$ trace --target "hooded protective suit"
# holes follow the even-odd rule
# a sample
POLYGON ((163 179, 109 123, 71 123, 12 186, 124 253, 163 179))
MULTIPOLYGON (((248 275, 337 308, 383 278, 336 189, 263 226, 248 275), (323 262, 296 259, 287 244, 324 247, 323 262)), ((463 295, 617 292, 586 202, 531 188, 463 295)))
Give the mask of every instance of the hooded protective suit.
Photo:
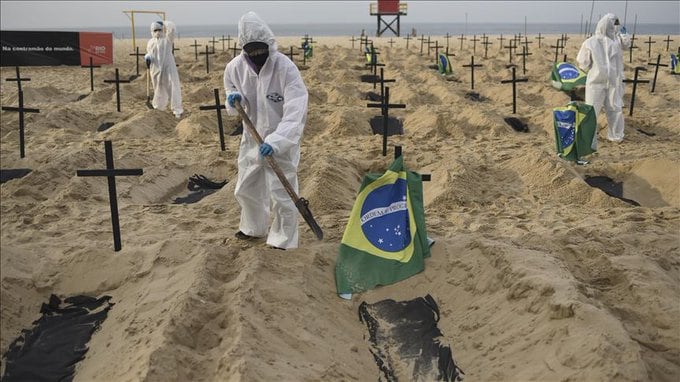
MULTIPOLYGON (((239 92, 242 97, 241 104, 263 140, 273 148, 273 157, 296 192, 298 191, 297 169, 300 157, 300 143, 307 116, 308 92, 296 65, 287 57, 278 51, 274 36, 268 25, 253 12, 247 12, 240 20, 238 26, 238 41, 242 47, 251 42, 262 42, 268 45, 269 55, 258 74, 253 62, 244 51, 227 64, 224 74, 224 84, 227 95, 239 92)), ((298 212, 293 202, 274 172, 259 153, 259 146, 245 127, 241 140, 238 159, 238 178, 235 188, 235 196, 241 207, 240 231, 251 236, 264 237, 268 228, 267 245, 286 249, 298 247, 298 212), (274 218, 270 226, 271 214, 274 218)), ((229 115, 238 115, 237 111, 226 102, 226 109, 229 115)))
POLYGON ((173 54, 173 46, 176 28, 173 22, 169 21, 152 23, 150 27, 152 36, 147 45, 147 53, 144 60, 150 59, 150 72, 154 90, 154 95, 152 104, 155 109, 164 110, 170 101, 170 108, 178 118, 183 112, 180 80, 173 54), (165 32, 153 32, 158 29, 162 29, 165 32))
MULTIPOLYGON (((614 14, 608 13, 598 22, 594 35, 583 42, 576 59, 580 68, 587 72, 585 103, 592 105, 597 115, 604 106, 608 123, 607 138, 611 141, 621 141, 624 136, 624 119, 622 110, 623 104, 624 86, 623 81, 624 77, 623 50, 630 48, 630 37, 626 34, 621 35, 615 22, 617 18, 614 14)), ((597 149, 597 133, 593 139, 592 148, 597 149)))

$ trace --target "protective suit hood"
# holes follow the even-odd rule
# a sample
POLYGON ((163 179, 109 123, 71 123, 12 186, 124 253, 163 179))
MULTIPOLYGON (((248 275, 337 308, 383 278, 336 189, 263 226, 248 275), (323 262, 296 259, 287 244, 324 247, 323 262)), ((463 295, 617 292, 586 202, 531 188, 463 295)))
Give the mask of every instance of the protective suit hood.
POLYGON ((254 12, 250 11, 241 17, 238 24, 238 31, 239 35, 238 37, 240 46, 242 47, 251 42, 261 42, 266 43, 269 47, 270 56, 274 52, 278 50, 274 34, 265 22, 254 12))
POLYGON ((615 22, 618 18, 612 13, 607 13, 600 19, 596 26, 595 35, 604 36, 608 37, 611 39, 615 39, 616 35, 616 31, 615 22))

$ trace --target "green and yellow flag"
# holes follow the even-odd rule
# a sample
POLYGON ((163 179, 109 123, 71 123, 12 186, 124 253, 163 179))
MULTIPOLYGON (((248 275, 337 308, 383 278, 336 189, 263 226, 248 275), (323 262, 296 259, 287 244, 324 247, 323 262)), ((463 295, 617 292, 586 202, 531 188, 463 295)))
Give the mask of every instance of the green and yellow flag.
POLYGON ((580 102, 573 101, 564 107, 553 108, 553 114, 556 148, 557 153, 564 159, 574 161, 578 161, 582 156, 590 154, 596 151, 592 146, 593 139, 597 131, 596 118, 593 106, 580 102))
POLYGON ((364 178, 354 205, 342 239, 336 264, 336 289, 339 294, 345 294, 361 292, 379 285, 387 285, 400 281, 420 272, 424 269, 424 258, 430 256, 424 216, 422 182, 420 174, 407 170, 403 164, 403 157, 398 157, 384 174, 367 174, 364 178))
POLYGON ((560 62, 553 65, 550 78, 552 86, 567 93, 576 87, 585 86, 587 77, 587 74, 572 64, 567 62, 560 62))

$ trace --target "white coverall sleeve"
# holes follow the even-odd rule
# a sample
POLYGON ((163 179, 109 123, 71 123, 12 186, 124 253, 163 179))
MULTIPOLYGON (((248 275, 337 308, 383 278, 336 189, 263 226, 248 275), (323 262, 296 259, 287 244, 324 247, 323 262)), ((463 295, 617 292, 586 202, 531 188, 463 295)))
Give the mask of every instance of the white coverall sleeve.
POLYGON ((165 21, 164 23, 165 31, 165 35, 169 42, 173 45, 174 41, 176 33, 176 25, 171 21, 165 21))
POLYGON ((284 95, 283 116, 275 131, 267 136, 264 141, 269 144, 274 148, 275 153, 284 153, 290 150, 292 147, 299 146, 301 137, 305 126, 308 106, 308 92, 304 83, 296 67, 290 66, 286 74, 286 84, 284 90, 284 95))
MULTIPOLYGON (((230 69, 233 64, 234 63, 230 62, 225 69, 223 78, 225 91, 225 109, 228 115, 233 116, 237 116, 238 112, 235 108, 230 106, 228 102, 228 95, 235 93, 240 93, 236 86, 236 82, 233 72, 233 67, 231 71, 230 69)), ((244 110, 248 110, 246 106, 247 101, 243 95, 241 95, 242 97, 241 103, 244 110)))
POLYGON ((631 46, 631 35, 630 35, 626 33, 624 34, 618 34, 618 37, 623 50, 628 50, 631 46))
POLYGON ((592 63, 591 52, 588 46, 584 43, 581 47, 577 55, 576 60, 579 67, 586 72, 590 70, 592 63))

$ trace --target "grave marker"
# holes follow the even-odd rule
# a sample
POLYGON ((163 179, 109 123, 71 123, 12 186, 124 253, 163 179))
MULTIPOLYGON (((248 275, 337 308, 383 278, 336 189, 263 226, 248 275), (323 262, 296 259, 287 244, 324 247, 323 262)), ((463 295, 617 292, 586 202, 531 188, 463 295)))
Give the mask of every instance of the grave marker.
POLYGON ((174 58, 175 55, 175 51, 179 51, 180 49, 181 48, 176 48, 173 42, 172 47, 172 53, 174 58))
POLYGON ((115 67, 115 80, 104 80, 105 83, 115 83, 116 89, 116 93, 117 111, 119 112, 121 111, 120 106, 120 83, 128 83, 131 81, 129 80, 120 80, 119 77, 119 69, 115 67))
POLYGON ((237 43, 235 40, 233 47, 227 49, 231 51, 232 55, 232 57, 236 57, 239 53, 239 49, 240 50, 237 45, 237 43))
POLYGON ((223 53, 225 50, 225 41, 227 42, 226 46, 229 47, 232 39, 229 34, 226 39, 222 34, 222 38, 220 40, 222 43, 223 50, 222 48, 223 53))
POLYGON ((644 42, 644 43, 648 44, 648 58, 651 58, 651 45, 655 43, 656 43, 656 41, 652 41, 652 37, 650 36, 649 35, 648 41, 644 42))
POLYGON ((560 51, 561 47, 561 42, 563 41, 559 38, 558 37, 556 45, 551 45, 550 48, 555 48, 555 54, 554 63, 557 63, 558 55, 560 51))
POLYGON ((474 68, 477 67, 482 67, 483 65, 474 63, 474 54, 471 58, 470 64, 466 65, 463 65, 463 67, 470 67, 471 73, 471 89, 474 90, 474 68))
POLYGON ((666 51, 669 51, 669 46, 670 42, 675 41, 671 39, 670 40, 670 35, 668 35, 667 39, 663 40, 663 42, 666 42, 666 51))
POLYGON ((114 165, 112 149, 112 144, 110 140, 105 140, 106 169, 90 170, 77 170, 76 176, 81 177, 106 176, 108 181, 109 196, 114 242, 114 250, 119 252, 122 248, 119 219, 115 176, 138 176, 143 175, 143 169, 115 169, 114 165))
POLYGON ((136 52, 134 53, 130 53, 129 56, 135 56, 136 62, 136 76, 134 77, 135 79, 140 76, 139 71, 139 57, 141 56, 145 56, 145 54, 139 52, 139 47, 136 47, 136 52))
POLYGON ((463 41, 468 39, 463 35, 465 34, 461 34, 461 37, 457 38, 460 40, 460 49, 462 52, 463 46, 463 41))
POLYGON ((389 87, 386 87, 384 97, 381 103, 375 104, 367 104, 367 107, 372 108, 381 108, 383 119, 383 143, 382 156, 387 156, 387 144, 388 128, 389 108, 404 108, 407 106, 404 104, 389 104, 389 87))
POLYGON ((406 38, 405 36, 406 44, 406 48, 407 50, 409 46, 409 42, 411 38, 409 34, 407 34, 406 38))
POLYGON ((656 66, 655 67, 655 71, 653 80, 652 85, 651 93, 654 93, 655 89, 656 82, 658 74, 659 67, 668 67, 668 65, 666 64, 661 64, 660 62, 661 58, 661 54, 659 54, 657 58, 657 62, 655 63, 648 63, 648 65, 656 66))
POLYGON ((215 44, 219 41, 215 39, 215 36, 212 36, 212 39, 208 41, 209 42, 207 43, 212 45, 212 50, 210 52, 211 54, 215 54, 215 44))
POLYGON ((226 106, 220 102, 219 93, 219 89, 214 89, 214 93, 215 103, 214 105, 203 106, 199 106, 199 110, 216 110, 217 116, 218 129, 220 142, 221 151, 226 151, 224 139, 224 134, 222 117, 221 110, 226 108, 226 106))
POLYGON ((504 47, 504 48, 508 49, 509 53, 509 62, 512 63, 513 53, 513 49, 516 49, 515 43, 514 45, 515 40, 511 39, 509 39, 509 45, 504 47))
POLYGON ((18 90, 20 93, 22 90, 21 81, 29 81, 32 79, 28 78, 22 78, 21 79, 19 66, 17 66, 15 67, 16 73, 16 78, 7 78, 6 81, 10 81, 11 82, 15 81, 17 82, 18 90))
MULTIPOLYGON (((528 55, 532 55, 532 53, 529 53, 527 48, 525 44, 523 47, 522 45, 522 53, 518 53, 515 55, 519 55, 522 56, 523 70, 523 74, 526 74, 526 58, 528 55)), ((565 63, 566 61, 566 54, 565 56, 565 63)))
POLYGON ((387 42, 390 44, 390 48, 392 48, 394 43, 393 39, 391 37, 390 40, 387 42))
POLYGON ((642 80, 638 79, 638 75, 639 71, 646 71, 646 67, 639 67, 639 66, 635 68, 635 72, 634 79, 632 80, 624 79, 623 82, 626 83, 633 83, 633 90, 631 98, 631 103, 629 113, 630 116, 634 115, 633 114, 634 105, 635 101, 637 84, 640 83, 647 83, 651 82, 648 80, 642 80))
POLYGON ((205 55, 206 63, 206 73, 209 73, 209 55, 214 54, 214 52, 210 52, 209 50, 209 46, 207 45, 205 45, 205 52, 201 52, 198 54, 203 55, 205 55))
POLYGON ((483 44, 485 48, 485 52, 484 56, 485 60, 487 57, 488 49, 488 45, 491 45, 492 43, 488 41, 488 36, 484 36, 484 41, 481 42, 481 44, 483 44))
POLYGON ((19 136, 20 158, 25 158, 25 128, 24 113, 38 113, 41 111, 39 109, 29 108, 24 107, 23 91, 21 89, 18 93, 18 107, 2 106, 1 110, 6 111, 19 112, 19 136))
POLYGON ((639 47, 635 46, 635 42, 636 38, 634 33, 631 38, 631 41, 629 51, 629 63, 632 63, 633 57, 633 49, 639 49, 637 48, 639 47))
POLYGON ((89 68, 90 73, 91 91, 94 91, 94 73, 93 69, 95 68, 99 68, 102 66, 96 65, 98 66, 93 65, 93 58, 91 57, 89 57, 89 65, 81 66, 81 68, 89 68))
POLYGON ((425 40, 424 35, 421 35, 421 38, 417 40, 420 40, 421 44, 420 45, 420 55, 424 54, 423 53, 423 45, 425 40))
POLYGON ((536 38, 538 41, 538 48, 541 48, 541 40, 546 38, 544 37, 542 37, 541 34, 540 32, 536 38))
POLYGON ((295 63, 294 58, 295 55, 299 55, 298 53, 294 53, 294 49, 293 46, 290 46, 290 50, 289 54, 285 54, 284 52, 284 55, 288 56, 290 60, 294 63, 295 63))
POLYGON ((470 41, 474 42, 473 43, 473 55, 476 54, 476 42, 481 40, 476 38, 476 35, 473 35, 473 37, 470 41))
POLYGON ((355 38, 353 34, 352 37, 350 40, 352 44, 352 49, 354 49, 354 42, 356 41, 360 41, 356 39, 355 38))
POLYGON ((449 47, 449 41, 452 36, 447 32, 445 36, 446 40, 446 42, 447 46, 446 44, 447 50, 449 47))
POLYGON ((200 45, 201 44, 197 44, 197 40, 194 40, 194 44, 190 45, 190 46, 195 48, 195 61, 199 60, 198 59, 198 50, 197 50, 200 45))
POLYGON ((527 82, 528 80, 527 78, 523 78, 519 79, 516 78, 516 73, 514 65, 512 68, 512 79, 510 80, 502 80, 501 83, 512 83, 512 87, 513 91, 512 93, 513 97, 513 113, 511 114, 516 114, 516 83, 521 82, 527 82))
POLYGON ((501 50, 503 47, 503 43, 504 37, 503 39, 503 34, 500 34, 500 37, 496 39, 499 40, 500 40, 499 46, 499 50, 501 50))

